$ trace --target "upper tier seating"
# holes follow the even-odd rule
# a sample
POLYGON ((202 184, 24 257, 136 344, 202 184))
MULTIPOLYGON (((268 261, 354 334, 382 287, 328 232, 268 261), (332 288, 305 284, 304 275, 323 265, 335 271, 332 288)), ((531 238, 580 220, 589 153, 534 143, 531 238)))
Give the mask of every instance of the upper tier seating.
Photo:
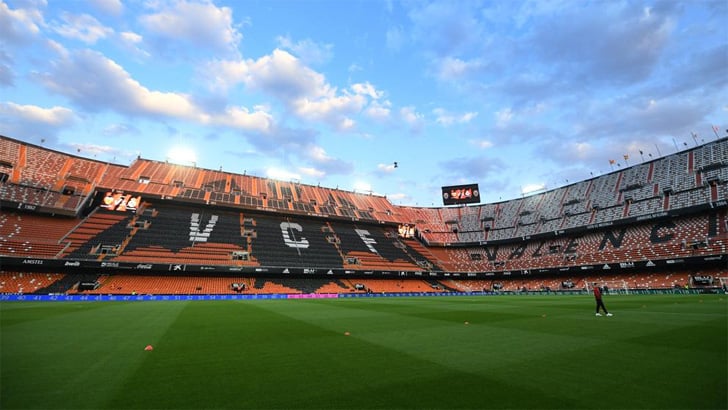
POLYGON ((415 224, 420 237, 430 244, 507 241, 560 230, 614 222, 620 219, 713 204, 728 199, 728 138, 709 142, 700 146, 555 189, 501 202, 457 208, 422 208, 395 206, 385 197, 237 174, 226 171, 206 169, 138 158, 129 166, 116 165, 65 154, 0 136, 0 170, 3 174, 0 184, 0 200, 76 212, 94 190, 117 189, 136 193, 148 200, 177 198, 199 204, 273 210, 291 214, 343 218, 357 221, 415 224))
POLYGON ((725 224, 726 212, 722 211, 711 216, 707 214, 676 219, 649 222, 637 225, 625 225, 589 233, 541 240, 534 240, 509 244, 462 247, 432 247, 428 248, 445 271, 468 272, 523 270, 569 266, 678 258, 701 255, 725 255, 728 241, 728 233, 725 224))

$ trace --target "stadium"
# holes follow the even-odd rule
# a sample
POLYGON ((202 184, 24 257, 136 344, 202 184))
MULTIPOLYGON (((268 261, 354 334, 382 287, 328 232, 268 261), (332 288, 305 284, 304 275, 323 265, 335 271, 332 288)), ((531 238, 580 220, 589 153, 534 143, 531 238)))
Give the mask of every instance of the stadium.
POLYGON ((479 203, 477 185, 443 187, 443 207, 394 206, 386 197, 138 158, 128 166, 72 155, 6 137, 0 137, 0 227, 2 339, 2 408, 726 408, 726 286, 728 278, 728 138, 722 138, 673 154, 551 190, 497 203, 479 203), (613 318, 594 318, 591 284, 603 286, 613 318), (607 379, 592 387, 587 364, 607 379))
POLYGON ((138 158, 129 167, 70 155, 3 137, 0 164, 2 209, 0 253, 3 257, 2 293, 12 295, 237 295, 248 297, 271 294, 356 296, 360 294, 587 291, 591 282, 603 282, 615 291, 636 292, 663 290, 717 291, 726 286, 726 257, 728 181, 728 139, 724 138, 675 154, 545 192, 497 203, 479 204, 476 186, 443 187, 444 203, 457 205, 427 208, 394 205, 384 197, 138 158), (455 190, 471 190, 476 195, 449 195, 455 190))

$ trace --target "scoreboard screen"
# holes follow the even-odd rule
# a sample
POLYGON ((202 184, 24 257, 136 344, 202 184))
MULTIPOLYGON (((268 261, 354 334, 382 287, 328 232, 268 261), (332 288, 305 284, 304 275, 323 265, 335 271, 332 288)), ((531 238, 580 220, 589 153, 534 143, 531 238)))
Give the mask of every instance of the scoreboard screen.
POLYGON ((443 205, 456 205, 463 204, 480 203, 480 196, 478 186, 478 184, 465 184, 467 185, 444 186, 442 189, 443 205))
POLYGON ((404 224, 400 224, 398 227, 398 235, 403 238, 410 238, 414 237, 415 229, 414 225, 404 224))
POLYGON ((142 197, 123 193, 110 191, 105 194, 101 202, 100 207, 110 210, 114 210, 123 212, 126 211, 130 211, 134 212, 139 205, 142 197))

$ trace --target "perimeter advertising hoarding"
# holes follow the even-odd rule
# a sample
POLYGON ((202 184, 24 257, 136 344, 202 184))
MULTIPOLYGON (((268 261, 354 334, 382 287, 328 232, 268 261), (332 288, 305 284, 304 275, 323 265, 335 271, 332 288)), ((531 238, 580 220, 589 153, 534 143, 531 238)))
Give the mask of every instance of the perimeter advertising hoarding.
POLYGON ((480 197, 478 184, 465 184, 467 185, 444 186, 442 189, 443 205, 454 205, 465 204, 480 203, 480 197))

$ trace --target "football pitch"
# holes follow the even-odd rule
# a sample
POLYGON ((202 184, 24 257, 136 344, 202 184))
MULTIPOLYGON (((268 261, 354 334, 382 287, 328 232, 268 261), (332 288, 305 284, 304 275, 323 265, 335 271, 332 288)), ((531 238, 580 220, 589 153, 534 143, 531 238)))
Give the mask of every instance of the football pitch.
POLYGON ((593 297, 583 296, 502 296, 216 301, 101 302, 6 302, 0 304, 0 409, 141 409, 378 408, 449 409, 468 408, 569 409, 724 409, 728 407, 728 296, 722 295, 625 295, 605 297, 605 304, 614 317, 595 317, 593 297))

